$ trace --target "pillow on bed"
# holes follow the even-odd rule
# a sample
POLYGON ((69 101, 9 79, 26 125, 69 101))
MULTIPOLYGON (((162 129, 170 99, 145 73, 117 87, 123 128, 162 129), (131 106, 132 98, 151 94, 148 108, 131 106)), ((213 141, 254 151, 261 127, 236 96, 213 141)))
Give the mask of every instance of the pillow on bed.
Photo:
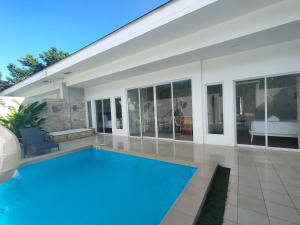
POLYGON ((278 122, 281 120, 279 118, 273 115, 269 117, 268 120, 270 122, 278 122))

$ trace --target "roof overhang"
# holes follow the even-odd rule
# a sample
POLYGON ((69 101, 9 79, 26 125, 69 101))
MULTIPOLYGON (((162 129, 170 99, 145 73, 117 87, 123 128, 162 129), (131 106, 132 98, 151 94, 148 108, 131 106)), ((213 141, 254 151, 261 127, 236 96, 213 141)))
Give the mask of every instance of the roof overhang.
POLYGON ((59 87, 58 83, 65 82, 68 86, 85 87, 91 85, 96 81, 107 82, 157 70, 176 65, 219 56, 249 49, 291 40, 299 38, 300 27, 299 2, 293 1, 267 0, 263 1, 257 0, 248 1, 230 0, 193 0, 189 1, 173 1, 149 14, 77 52, 65 59, 51 66, 3 92, 2 95, 21 95, 29 90, 44 87, 55 89, 59 87), (64 74, 69 71, 73 73, 68 75, 64 74))
MULTIPOLYGON (((219 0, 203 0, 201 1, 195 0, 189 1, 172 1, 136 20, 130 23, 106 36, 83 48, 57 63, 54 64, 35 74, 29 78, 13 86, 2 92, 2 95, 12 94, 17 91, 26 87, 30 86, 38 81, 41 81, 49 79, 64 79, 66 76, 65 72, 69 72, 72 66, 79 67, 78 64, 82 65, 86 61, 91 61, 96 62, 97 60, 93 57, 104 59, 102 63, 104 63, 115 57, 116 50, 114 50, 116 47, 145 34, 174 20, 192 12, 193 11, 206 6, 219 0)), ((120 48, 118 56, 121 57, 122 50, 120 48)), ((83 70, 77 70, 72 74, 81 72, 83 70)), ((137 51, 137 45, 133 51, 137 51)))

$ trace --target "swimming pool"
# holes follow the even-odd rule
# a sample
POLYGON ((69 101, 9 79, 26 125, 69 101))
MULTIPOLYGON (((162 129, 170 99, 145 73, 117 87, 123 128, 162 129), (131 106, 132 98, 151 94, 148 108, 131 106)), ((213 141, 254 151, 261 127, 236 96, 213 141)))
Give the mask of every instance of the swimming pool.
POLYGON ((88 148, 79 152, 73 153, 49 160, 22 167, 18 171, 18 175, 6 183, 0 185, 0 225, 6 225, 158 225, 162 219, 194 173, 196 168, 182 165, 154 160, 92 148, 88 148))

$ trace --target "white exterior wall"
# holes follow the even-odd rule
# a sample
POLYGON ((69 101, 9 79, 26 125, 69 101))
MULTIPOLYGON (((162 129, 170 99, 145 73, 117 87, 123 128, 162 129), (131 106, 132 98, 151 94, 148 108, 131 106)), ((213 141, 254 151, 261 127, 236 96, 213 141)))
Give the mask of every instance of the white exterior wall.
POLYGON ((109 98, 111 99, 112 122, 113 131, 114 135, 129 136, 128 128, 127 95, 127 89, 154 85, 166 82, 187 79, 192 79, 194 143, 200 143, 226 145, 231 146, 235 145, 235 89, 234 82, 238 80, 267 76, 300 72, 300 40, 297 40, 239 53, 223 57, 216 58, 171 68, 157 72, 142 75, 85 89, 85 101, 91 100, 92 104, 93 125, 96 129, 95 100, 109 98), (206 85, 212 84, 223 83, 224 135, 208 134, 207 129, 206 85), (114 97, 122 97, 123 130, 116 130, 115 110, 114 97))
POLYGON ((109 84, 101 85, 90 88, 85 89, 85 97, 86 101, 91 100, 92 102, 93 125, 96 129, 96 119, 95 100, 109 98, 111 98, 112 123, 113 129, 113 134, 117 135, 128 136, 129 132, 128 127, 127 94, 127 89, 149 86, 178 80, 191 79, 192 81, 193 108, 194 140, 197 143, 203 143, 203 136, 202 129, 203 131, 201 102, 202 96, 201 90, 197 87, 201 87, 201 71, 200 62, 190 64, 186 65, 172 68, 153 73, 138 76, 115 82, 109 84), (123 128, 124 129, 120 130, 116 129, 115 110, 114 98, 120 96, 122 100, 123 128))
MULTIPOLYGON (((223 83, 223 95, 224 102, 223 106, 224 110, 224 135, 217 135, 207 134, 207 129, 205 130, 204 141, 207 144, 236 145, 235 134, 235 81, 247 79, 253 79, 259 77, 278 75, 285 75, 291 73, 296 73, 300 72, 300 40, 296 40, 262 48, 227 56, 204 61, 203 64, 203 87, 208 84, 219 82, 223 83)), ((205 114, 204 120, 207 121, 206 112, 205 114)))

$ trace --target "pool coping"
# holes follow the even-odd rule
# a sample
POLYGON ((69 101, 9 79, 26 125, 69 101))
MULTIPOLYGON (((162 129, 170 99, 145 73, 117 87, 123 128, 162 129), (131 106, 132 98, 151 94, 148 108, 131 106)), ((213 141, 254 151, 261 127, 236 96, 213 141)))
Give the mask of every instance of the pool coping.
POLYGON ((109 146, 105 145, 92 145, 83 146, 66 150, 51 153, 31 158, 21 160, 20 166, 22 167, 30 164, 35 163, 80 151, 90 147, 107 151, 136 156, 178 164, 182 165, 195 167, 196 169, 195 173, 185 186, 173 204, 165 215, 161 221, 159 225, 194 225, 199 217, 199 214, 204 203, 212 180, 218 165, 217 163, 212 163, 208 164, 204 163, 197 163, 182 159, 172 158, 174 157, 163 156, 153 153, 140 152, 129 150, 123 150, 115 149, 109 146))

